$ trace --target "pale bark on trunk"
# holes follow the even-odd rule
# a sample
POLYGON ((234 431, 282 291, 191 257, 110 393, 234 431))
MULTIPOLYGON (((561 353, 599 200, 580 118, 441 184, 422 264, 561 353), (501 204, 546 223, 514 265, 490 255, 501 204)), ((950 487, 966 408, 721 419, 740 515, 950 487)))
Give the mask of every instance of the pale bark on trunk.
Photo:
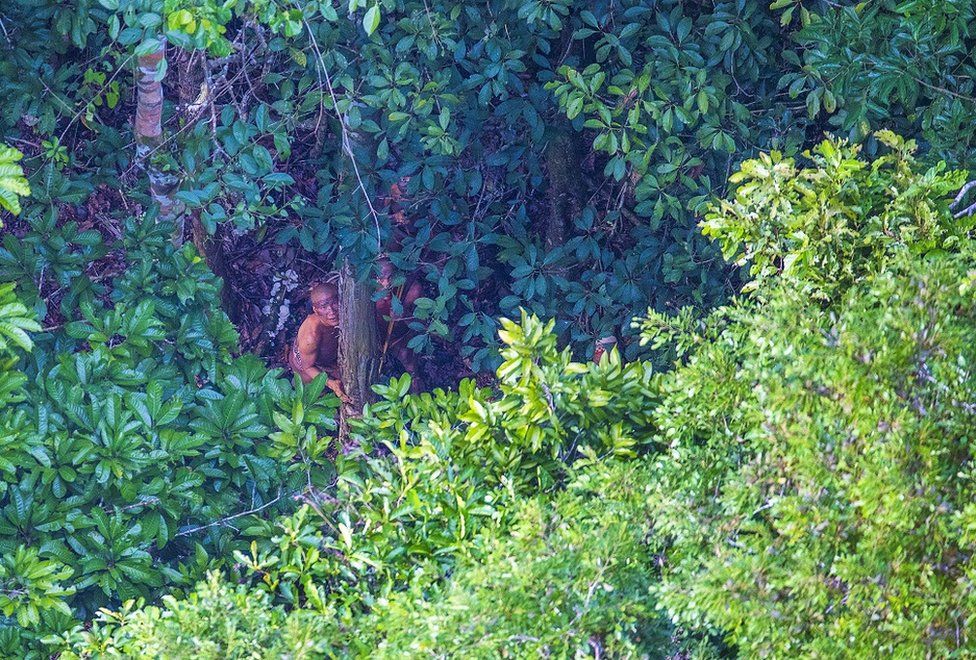
POLYGON ((162 172, 154 162, 153 153, 162 143, 162 114, 164 98, 162 85, 165 57, 165 42, 161 40, 158 49, 137 59, 136 81, 137 85, 137 103, 134 127, 137 159, 142 160, 149 179, 151 197, 160 205, 159 219, 168 221, 175 219, 178 209, 175 195, 178 182, 177 178, 171 174, 162 172))
POLYGON ((351 403, 343 407, 343 413, 340 418, 340 439, 344 441, 348 438, 348 418, 360 416, 364 406, 372 400, 372 386, 378 374, 379 343, 375 317, 375 305, 372 300, 373 288, 370 280, 358 280, 348 260, 345 260, 339 276, 340 322, 339 351, 339 366, 343 387, 351 403))

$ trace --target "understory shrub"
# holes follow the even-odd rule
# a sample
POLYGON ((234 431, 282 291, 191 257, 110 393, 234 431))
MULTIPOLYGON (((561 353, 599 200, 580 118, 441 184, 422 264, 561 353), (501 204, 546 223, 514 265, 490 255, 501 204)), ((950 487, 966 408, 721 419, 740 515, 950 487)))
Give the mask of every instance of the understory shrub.
POLYGON ((678 625, 718 629, 743 655, 775 657, 945 657, 972 652, 971 628, 976 613, 972 435, 976 416, 976 328, 974 243, 964 235, 969 221, 954 222, 947 207, 945 180, 937 168, 905 178, 883 158, 863 168, 842 166, 856 154, 847 147, 832 145, 839 168, 821 159, 821 177, 803 176, 780 187, 754 180, 723 213, 736 214, 744 199, 804 186, 807 199, 820 201, 801 217, 819 220, 821 231, 789 234, 802 219, 789 204, 767 205, 768 214, 738 215, 742 223, 773 228, 746 249, 784 267, 749 299, 713 315, 685 358, 685 363, 661 382, 663 398, 655 417, 665 443, 654 511, 656 536, 667 545, 658 596, 678 625), (825 195, 839 184, 867 199, 825 195), (833 231, 835 225, 876 228, 875 233, 833 231), (830 290, 829 300, 814 294, 830 290))
POLYGON ((287 613, 279 606, 274 606, 266 593, 249 590, 242 585, 233 585, 219 579, 217 573, 212 573, 183 599, 164 596, 160 605, 136 608, 136 601, 130 601, 118 612, 102 611, 89 632, 76 631, 66 638, 75 643, 74 649, 65 649, 60 656, 66 660, 83 657, 112 658, 193 658, 199 660, 248 660, 290 658, 297 660, 323 657, 334 629, 327 618, 306 610, 287 613))
MULTIPOLYGON (((648 364, 622 364, 615 350, 598 364, 572 362, 569 350, 557 350, 552 324, 525 315, 520 324, 505 321, 498 393, 465 382, 455 391, 408 395, 409 376, 376 388, 381 398, 353 428, 362 445, 335 457, 335 488, 304 493, 304 504, 295 514, 272 520, 256 520, 243 527, 242 534, 254 538, 249 550, 236 550, 233 574, 251 581, 256 591, 270 595, 274 603, 316 612, 335 629, 327 636, 329 647, 345 653, 367 654, 383 627, 365 618, 396 599, 441 592, 445 580, 476 569, 482 558, 511 552, 538 553, 538 559, 512 587, 526 592, 544 588, 546 567, 565 571, 557 592, 572 590, 566 605, 553 612, 553 625, 563 627, 538 645, 566 648, 568 631, 577 631, 572 643, 585 648, 591 635, 597 645, 649 644, 664 628, 650 612, 642 571, 653 571, 638 557, 617 559, 613 553, 626 545, 643 553, 646 521, 638 512, 624 520, 624 502, 639 506, 642 492, 636 464, 618 469, 631 485, 615 493, 616 480, 608 476, 575 477, 578 470, 631 459, 648 446, 655 379, 648 364), (525 539, 508 548, 499 541, 520 516, 515 533, 519 539, 549 510, 549 493, 560 492, 569 483, 575 484, 564 505, 566 521, 552 520, 552 541, 525 539), (590 501, 599 508, 577 528, 567 528, 590 501), (607 576, 587 599, 591 584, 609 570, 620 583, 607 576), (618 603, 619 615, 607 615, 600 603, 618 603), (574 577, 569 567, 588 564, 588 574, 574 577), (593 547, 565 548, 563 543, 580 543, 589 536, 593 547), (585 532, 587 525, 607 525, 594 535, 585 532), (396 596, 409 586, 409 596, 396 596)), ((513 631, 536 614, 512 610, 509 625, 513 631)), ((51 639, 52 648, 64 648, 74 637, 51 639)), ((509 643, 500 638, 484 644, 503 648, 509 643)), ((169 636, 168 631, 147 629, 146 635, 169 636)), ((434 647, 447 644, 447 637, 429 641, 434 647)), ((222 644, 213 633, 201 638, 222 644)))
POLYGON ((418 570, 427 571, 433 581, 450 569, 458 557, 478 552, 482 529, 504 529, 513 506, 526 497, 563 487, 569 465, 578 460, 595 461, 631 457, 650 443, 654 380, 649 364, 623 364, 615 351, 598 364, 573 362, 568 350, 558 350, 552 324, 525 315, 520 324, 504 320, 502 359, 497 394, 464 380, 456 391, 408 395, 409 375, 376 388, 382 399, 370 407, 354 428, 361 447, 336 457, 337 482, 333 490, 318 498, 307 498, 307 505, 289 519, 262 521, 242 531, 256 538, 250 553, 238 553, 238 560, 267 588, 289 603, 330 603, 354 612, 373 604, 375 597, 406 585, 418 570))
MULTIPOLYGON (((253 356, 235 357, 237 333, 218 306, 219 284, 190 246, 177 249, 171 244, 172 226, 149 219, 141 224, 130 219, 116 248, 122 269, 110 287, 88 281, 74 300, 61 299, 59 309, 69 320, 43 329, 33 320, 34 310, 56 297, 36 289, 13 293, 11 285, 0 286, 0 350, 4 351, 0 432, 0 581, 4 586, 0 607, 10 626, 0 634, 0 650, 17 655, 40 636, 65 630, 100 609, 135 597, 155 598, 168 589, 191 586, 209 569, 219 567, 236 546, 236 527, 220 520, 249 511, 282 512, 293 508, 292 496, 311 487, 326 487, 335 474, 325 455, 338 402, 331 396, 321 397, 323 382, 291 385, 253 356)), ((39 228, 33 226, 21 239, 7 233, 0 255, 0 272, 9 273, 14 264, 45 270, 55 279, 66 272, 38 247, 39 228)), ((77 256, 69 242, 61 261, 77 256)))
POLYGON ((688 640, 657 613, 648 585, 655 580, 658 568, 648 515, 653 481, 650 464, 645 460, 615 461, 590 464, 572 477, 566 489, 553 496, 530 497, 513 506, 509 529, 485 534, 480 552, 459 562, 446 582, 433 584, 419 574, 406 589, 377 599, 371 612, 343 620, 341 625, 334 611, 297 610, 287 615, 262 592, 247 592, 211 577, 186 600, 164 599, 162 606, 104 614, 91 632, 76 633, 74 650, 63 657, 91 654, 132 657, 262 658, 342 656, 365 657, 529 657, 550 656, 673 657, 678 651, 696 657, 715 650, 703 642, 688 640))
POLYGON ((446 583, 433 589, 421 584, 380 602, 358 628, 371 634, 358 640, 363 654, 392 658, 466 655, 470 657, 569 657, 574 656, 665 657, 672 651, 670 623, 657 612, 649 587, 657 579, 656 544, 648 538, 651 527, 649 499, 653 477, 645 459, 590 465, 572 480, 566 490, 550 498, 538 496, 519 505, 507 532, 487 539, 479 555, 461 563, 446 583))

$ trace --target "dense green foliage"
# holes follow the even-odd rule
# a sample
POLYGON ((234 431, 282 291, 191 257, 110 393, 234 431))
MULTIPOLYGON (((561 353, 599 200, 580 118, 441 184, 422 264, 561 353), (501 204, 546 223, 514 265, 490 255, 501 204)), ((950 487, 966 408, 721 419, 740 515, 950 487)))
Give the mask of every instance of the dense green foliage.
POLYGON ((210 55, 204 64, 175 57, 165 73, 176 94, 166 112, 169 140, 152 157, 181 180, 178 198, 208 231, 231 241, 232 232, 245 232, 274 251, 276 242, 330 261, 341 254, 367 266, 381 250, 405 271, 418 271, 428 290, 415 311, 416 346, 423 350, 456 341, 475 368, 498 366, 493 351, 499 313, 516 316, 520 305, 543 318, 558 318, 558 333, 576 348, 591 347, 597 338, 626 331, 634 308, 706 304, 725 298, 729 272, 697 228, 697 214, 715 193, 722 194, 732 166, 761 147, 795 152, 804 142, 809 113, 778 82, 801 63, 787 27, 759 0, 691 4, 679 2, 490 2, 485 5, 417 0, 348 3, 351 21, 331 2, 277 3, 249 1, 78 0, 45 5, 17 0, 4 10, 11 40, 4 54, 13 102, 3 109, 0 132, 38 133, 47 146, 34 159, 84 175, 76 185, 125 182, 124 193, 142 201, 146 191, 128 190, 134 167, 124 143, 126 64, 164 36, 177 47, 210 55), (385 203, 393 184, 406 181, 401 216, 385 203), (68 137, 88 143, 60 153, 68 137), (49 82, 43 72, 57 67, 58 79, 49 82), (349 152, 355 154, 355 175, 349 174, 349 152))
MULTIPOLYGON (((232 358, 237 333, 216 306, 218 284, 191 248, 173 249, 166 224, 129 222, 122 246, 129 268, 114 279, 112 290, 88 291, 80 305, 82 318, 34 335, 32 359, 5 359, 0 436, 3 440, 0 528, 5 583, 25 585, 27 593, 4 601, 3 610, 29 630, 59 629, 71 621, 47 617, 56 613, 91 617, 98 607, 126 598, 155 596, 163 586, 193 583, 227 551, 234 527, 217 523, 222 517, 283 501, 311 484, 327 485, 333 472, 324 454, 336 407, 335 397, 320 398, 323 383, 292 387, 253 357, 232 358)), ((8 353, 32 347, 23 330, 42 331, 7 285, 2 290, 0 347, 8 353)), ((37 242, 6 235, 6 258, 24 254, 49 270, 59 271, 35 251, 37 242)), ((8 653, 24 642, 11 638, 8 653)), ((42 303, 26 293, 25 302, 42 303)))
POLYGON ((568 351, 557 351, 551 325, 527 317, 521 325, 508 323, 498 397, 466 380, 457 391, 405 397, 407 379, 376 387, 385 399, 372 407, 358 426, 361 448, 336 458, 338 484, 325 500, 313 500, 288 519, 254 525, 242 531, 256 538, 249 553, 238 553, 238 562, 252 571, 259 585, 287 603, 336 608, 354 616, 411 579, 422 568, 433 581, 450 571, 459 557, 469 556, 484 542, 480 533, 505 528, 519 499, 557 487, 565 481, 567 466, 576 459, 593 460, 633 456, 638 441, 649 438, 650 369, 639 362, 623 367, 616 355, 600 365, 571 363, 568 351), (520 422, 525 419, 537 419, 532 427, 520 422))
POLYGON ((371 614, 347 620, 340 627, 331 608, 323 615, 300 609, 288 615, 270 604, 266 594, 244 592, 212 578, 186 600, 167 599, 162 606, 104 616, 92 632, 81 635, 78 650, 131 657, 163 657, 198 656, 204 658, 277 657, 286 652, 298 657, 319 657, 328 654, 380 657, 465 654, 477 656, 594 653, 661 656, 672 647, 670 627, 656 615, 646 586, 656 573, 647 542, 648 471, 638 463, 613 463, 610 469, 584 470, 555 498, 531 498, 515 508, 509 537, 486 536, 476 558, 461 562, 447 587, 432 586, 425 572, 412 579, 410 589, 378 599, 371 614), (553 585, 543 594, 538 590, 541 584, 553 585))
POLYGON ((746 290, 763 287, 772 275, 788 281, 804 295, 829 301, 871 273, 885 268, 906 249, 921 255, 956 249, 974 222, 970 219, 955 219, 946 210, 943 198, 959 189, 965 181, 963 171, 946 172, 943 162, 918 176, 914 156, 915 142, 906 142, 888 132, 879 132, 878 139, 893 150, 869 163, 857 159, 854 151, 824 141, 816 150, 810 167, 799 169, 792 159, 784 159, 776 152, 747 163, 730 180, 739 184, 734 199, 720 204, 703 222, 703 233, 717 237, 727 258, 737 258, 739 263, 749 265, 752 278, 746 290))
POLYGON ((929 261, 904 260, 843 294, 831 316, 787 288, 780 288, 763 308, 763 316, 738 314, 663 385, 670 393, 661 406, 661 425, 670 431, 671 443, 656 516, 661 534, 672 542, 661 594, 674 618, 685 625, 710 625, 722 631, 747 655, 796 656, 945 656, 973 646, 969 631, 973 615, 971 438, 973 425, 974 362, 972 256, 929 261))
POLYGON ((973 3, 962 0, 776 1, 380 0, 8 0, 0 11, 0 454, 0 655, 7 657, 583 657, 933 657, 973 655, 975 535, 970 441, 976 413, 973 190, 962 168, 973 166, 973 3), (304 386, 277 368, 303 309, 302 289, 346 262, 374 275, 383 255, 394 264, 394 288, 416 276, 424 293, 406 313, 411 344, 444 387, 412 395, 410 375, 379 380, 375 400, 338 432, 339 404, 322 377, 304 386), (162 93, 162 136, 145 139, 139 120, 162 93), (594 363, 593 346, 610 337, 619 346, 594 363), (852 140, 822 139, 829 128, 852 140))
MULTIPOLYGON (((315 648, 370 655, 385 626, 403 625, 405 636, 412 626, 405 617, 398 625, 385 612, 406 584, 416 596, 439 587, 444 576, 471 570, 474 585, 491 579, 497 572, 480 565, 481 561, 505 562, 507 556, 538 555, 538 565, 522 578, 524 591, 533 588, 533 577, 563 570, 577 600, 549 615, 554 628, 538 647, 588 646, 591 635, 599 635, 598 644, 656 646, 648 637, 667 629, 667 624, 642 620, 651 610, 643 577, 651 568, 639 559, 614 559, 625 544, 643 553, 646 531, 639 508, 646 486, 636 465, 622 465, 614 476, 598 471, 571 480, 574 485, 560 503, 566 523, 551 521, 553 540, 502 546, 496 537, 500 529, 529 530, 550 504, 545 496, 532 506, 532 494, 565 485, 573 461, 581 470, 608 460, 634 458, 635 438, 649 438, 650 368, 638 362, 624 367, 615 352, 599 365, 571 363, 568 350, 557 351, 551 325, 527 317, 520 326, 507 321, 498 397, 465 381, 457 391, 405 397, 409 378, 377 388, 384 397, 358 425, 358 432, 386 449, 379 456, 370 444, 336 458, 338 483, 325 499, 311 495, 293 516, 250 525, 241 532, 255 538, 249 551, 235 552, 236 562, 249 574, 259 593, 271 594, 279 603, 316 610, 324 621, 310 619, 310 625, 331 627, 315 648), (591 525, 604 525, 599 547, 572 550, 565 545, 586 538, 591 525), (592 501, 600 504, 585 520, 575 520, 592 501), (623 606, 617 616, 603 613, 611 602, 623 606), (597 599, 590 586, 606 571, 597 599), (524 418, 539 418, 537 427, 515 423, 524 418), (577 576, 574 569, 589 564, 589 573, 577 576), (632 486, 618 491, 625 477, 632 486), (551 403, 543 394, 552 385, 551 403)), ((250 634, 279 637, 280 615, 258 609, 251 618, 235 611, 239 624, 216 618, 210 602, 237 597, 212 584, 198 593, 199 602, 169 604, 173 620, 204 607, 199 630, 226 655, 246 649, 250 634), (255 631, 236 640, 222 637, 227 626, 255 631)), ((114 614, 81 646, 91 652, 114 645, 126 653, 146 652, 156 644, 172 656, 189 641, 176 629, 157 638, 158 611, 150 610, 118 631, 114 614)), ((507 635, 483 640, 486 648, 509 646, 507 635)), ((433 639, 426 643, 441 649, 450 641, 433 639)), ((78 637, 77 632, 50 643, 57 645, 78 637)), ((490 599, 482 604, 487 616, 493 606, 490 599)), ((524 624, 512 621, 510 635, 524 624)))
POLYGON ((751 293, 703 318, 650 316, 642 323, 645 341, 668 344, 679 363, 671 372, 652 376, 643 363, 575 365, 536 319, 507 325, 499 396, 465 385, 460 390, 400 399, 406 383, 393 381, 359 427, 365 437, 387 438, 389 452, 340 463, 337 495, 275 523, 253 547, 254 601, 263 605, 250 615, 217 615, 211 603, 245 598, 244 592, 211 579, 191 600, 103 618, 91 633, 72 633, 75 652, 126 651, 241 653, 250 638, 309 653, 393 657, 434 654, 712 656, 723 652, 712 635, 744 655, 943 655, 972 648, 967 628, 973 615, 970 453, 974 393, 973 245, 963 220, 953 223, 946 193, 956 174, 916 166, 909 145, 883 135, 893 151, 871 163, 859 159, 857 149, 837 142, 824 144, 781 180, 755 177, 770 159, 747 163, 735 200, 712 208, 712 230, 722 240, 735 233, 760 237, 741 246, 782 267, 762 273, 751 293), (629 415, 641 455, 616 451, 600 434, 579 429, 583 418, 601 415, 600 407, 564 407, 609 374, 628 375, 600 385, 629 415), (805 205, 779 204, 768 214, 737 212, 800 188, 819 201, 819 220, 854 227, 891 226, 865 249, 862 232, 826 231, 803 243, 766 241, 776 226, 798 226, 814 217, 805 205), (532 458, 525 436, 506 428, 504 412, 546 413, 545 384, 565 386, 543 429, 577 428, 533 459, 510 463, 504 450, 532 458), (835 264, 838 288, 807 263, 835 264), (851 207, 844 185, 862 190, 864 204, 851 207), (811 256, 786 268, 786 257, 800 248, 811 256), (567 438, 579 438, 579 452, 565 453, 567 438), (269 598, 301 607, 287 613, 269 598), (180 633, 187 627, 200 632, 195 641, 180 633), (203 623, 188 623, 198 609, 203 623))
POLYGON ((658 533, 670 543, 660 594, 675 619, 685 625, 712 625, 748 655, 801 656, 946 655, 972 645, 967 630, 973 617, 971 440, 976 392, 972 241, 964 236, 971 222, 951 218, 945 196, 960 179, 937 168, 914 174, 909 150, 895 141, 896 151, 869 164, 856 160, 856 150, 830 143, 820 146, 816 169, 793 170, 782 186, 768 171, 768 158, 749 164, 735 201, 717 208, 708 225, 722 240, 742 235, 761 275, 757 298, 712 314, 685 364, 661 382, 663 399, 655 417, 668 443, 655 515, 658 533), (801 186, 805 202, 787 203, 801 186), (747 213, 757 203, 765 213, 747 213))
MULTIPOLYGON (((971 117, 976 106, 972 27, 976 9, 968 0, 883 0, 867 3, 831 3, 819 6, 796 36, 803 49, 804 73, 785 79, 795 91, 810 89, 809 102, 816 108, 837 109, 829 124, 856 141, 868 138, 872 132, 885 127, 904 135, 918 136, 936 156, 957 167, 974 167, 974 130, 971 117)), ((782 7, 815 4, 794 0, 778 0, 772 5, 782 7)))
POLYGON ((133 610, 131 601, 122 612, 102 612, 89 633, 76 633, 77 651, 65 650, 61 658, 96 657, 193 657, 201 660, 250 659, 265 658, 269 660, 285 657, 300 659, 320 657, 328 643, 328 634, 336 632, 327 618, 301 609, 288 616, 282 608, 273 606, 267 594, 253 592, 240 585, 232 588, 212 574, 184 599, 164 596, 162 605, 133 610))
POLYGON ((672 649, 669 624, 656 614, 648 585, 657 577, 652 544, 648 543, 650 471, 639 461, 620 464, 613 462, 584 470, 559 495, 532 499, 518 507, 507 534, 489 539, 476 558, 460 565, 447 586, 433 591, 415 586, 380 603, 360 625, 357 640, 364 649, 391 658, 425 654, 491 656, 558 656, 593 655, 662 657, 672 649))

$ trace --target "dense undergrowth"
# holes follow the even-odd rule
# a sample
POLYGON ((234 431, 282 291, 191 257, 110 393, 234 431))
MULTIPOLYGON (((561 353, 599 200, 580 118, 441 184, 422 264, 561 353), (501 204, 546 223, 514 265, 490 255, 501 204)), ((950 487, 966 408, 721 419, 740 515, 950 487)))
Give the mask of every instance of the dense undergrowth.
POLYGON ((646 535, 650 484, 646 465, 614 462, 608 468, 576 474, 562 493, 552 498, 528 498, 513 507, 506 535, 485 534, 475 558, 459 561, 448 584, 437 583, 435 570, 419 570, 397 591, 376 599, 370 612, 344 619, 332 608, 317 612, 298 610, 286 613, 263 592, 250 592, 212 577, 187 600, 166 600, 162 606, 104 616, 79 648, 131 657, 176 657, 191 655, 209 658, 351 655, 361 657, 392 657, 456 654, 479 657, 499 655, 648 654, 661 658, 670 647, 671 627, 656 614, 647 586, 657 573, 646 535))
MULTIPOLYGON (((295 325, 288 312, 302 307, 304 283, 330 270, 338 257, 370 269, 381 252, 425 287, 414 313, 412 344, 433 363, 445 352, 459 356, 454 375, 496 369, 498 316, 518 317, 520 307, 557 322, 557 335, 579 352, 591 352, 596 341, 614 335, 629 359, 639 354, 628 325, 636 308, 673 312, 683 305, 710 306, 725 299, 741 280, 696 227, 707 202, 727 191, 727 176, 743 160, 769 148, 795 154, 834 122, 871 141, 871 130, 894 118, 847 113, 843 88, 804 61, 807 56, 825 69, 839 66, 836 48, 850 38, 848 24, 834 25, 832 3, 817 3, 824 21, 778 3, 744 0, 700 3, 554 0, 527 3, 493 0, 483 6, 448 0, 351 0, 347 3, 250 0, 12 0, 4 10, 5 39, 0 40, 0 75, 5 79, 0 131, 26 153, 40 199, 56 203, 60 222, 75 220, 98 232, 119 232, 120 210, 152 205, 141 178, 143 167, 179 181, 175 198, 213 270, 225 280, 224 304, 247 348, 275 357, 295 325), (133 60, 155 50, 163 38, 171 45, 163 71, 163 140, 148 159, 137 158, 129 137, 134 109, 133 60)), ((908 84, 887 67, 874 90, 851 89, 852 100, 884 98, 891 83, 908 84)), ((930 12, 957 23, 965 18, 933 7, 930 12)), ((33 204, 24 214, 35 224, 42 207, 33 204)), ((43 281, 40 270, 25 271, 31 281, 43 281)), ((953 106, 938 116, 966 114, 953 106)), ((871 76, 844 75, 860 84, 871 76)))
POLYGON ((335 3, 249 0, 13 0, 0 8, 0 134, 0 186, 0 654, 4 657, 312 658, 329 657, 967 657, 974 654, 976 515, 971 442, 976 414, 976 256, 971 185, 963 168, 973 165, 972 2, 644 1, 640 2, 389 0, 335 3), (341 262, 374 269, 381 254, 424 288, 409 318, 412 344, 446 387, 412 395, 410 375, 381 380, 372 401, 338 441, 337 401, 320 378, 305 386, 275 365, 303 304, 299 282, 330 276, 341 262), (131 118, 157 79, 163 131, 150 143, 130 144, 131 118), (619 347, 592 362, 594 343, 612 336, 619 347), (130 76, 148 54, 162 62, 130 76), (852 139, 821 138, 828 127, 852 139))
MULTIPOLYGON (((249 516, 215 525, 214 558, 177 574, 158 550, 188 548, 150 536, 134 559, 147 558, 145 571, 117 570, 135 600, 99 612, 91 629, 71 624, 62 607, 93 586, 83 558, 65 561, 24 549, 5 560, 5 576, 29 585, 27 597, 9 599, 22 624, 5 632, 8 649, 23 643, 67 657, 282 657, 449 655, 671 657, 956 653, 970 649, 972 520, 969 438, 975 412, 973 293, 976 282, 969 218, 953 218, 947 204, 962 175, 916 164, 911 143, 883 133, 889 152, 869 162, 844 143, 825 142, 801 164, 774 155, 744 165, 735 197, 712 208, 706 226, 734 256, 748 254, 755 279, 735 301, 704 316, 649 314, 640 324, 645 341, 669 350, 676 365, 660 373, 644 362, 622 363, 615 350, 598 364, 573 362, 568 349, 559 350, 552 326, 526 314, 519 323, 503 321, 501 365, 494 391, 466 381, 456 390, 407 395, 409 376, 376 388, 380 399, 353 428, 360 447, 314 461, 303 452, 318 431, 301 417, 326 404, 293 400, 291 416, 272 408, 275 443, 258 446, 258 455, 278 446, 276 487, 296 489, 298 509, 282 515, 249 516), (210 569, 198 587, 146 604, 162 584, 184 586, 210 569), (312 464, 324 465, 336 479, 321 488, 308 480, 312 464)), ((262 371, 244 379, 230 358, 221 373, 260 402, 259 383, 283 382, 262 371)), ((135 507, 116 503, 112 516, 90 513, 97 534, 124 515, 161 515, 144 502, 135 507)), ((181 457, 185 468, 214 475, 193 492, 241 487, 190 455, 181 457)), ((28 409, 30 382, 9 391, 25 399, 7 410, 8 421, 28 409)), ((241 471, 250 492, 259 492, 256 474, 241 471)), ((173 419, 198 419, 189 405, 173 419)), ((201 454, 220 466, 219 451, 201 454)))

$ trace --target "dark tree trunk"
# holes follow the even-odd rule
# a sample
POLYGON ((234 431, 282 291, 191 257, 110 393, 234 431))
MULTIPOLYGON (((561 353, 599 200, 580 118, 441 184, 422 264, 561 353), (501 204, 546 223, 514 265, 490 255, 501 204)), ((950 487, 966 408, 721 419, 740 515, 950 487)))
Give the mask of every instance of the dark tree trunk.
POLYGON ((222 279, 221 296, 221 305, 231 322, 238 326, 241 320, 241 300, 230 285, 230 281, 232 273, 228 267, 222 237, 221 226, 217 227, 216 234, 212 236, 208 234, 197 214, 193 213, 191 220, 191 228, 192 241, 197 251, 205 260, 209 268, 214 274, 222 279))
POLYGON ((339 366, 342 383, 350 402, 344 409, 340 421, 340 439, 348 438, 348 418, 360 416, 363 408, 372 398, 372 386, 378 374, 379 346, 375 315, 375 306, 372 300, 373 289, 371 279, 358 279, 347 259, 340 270, 339 283, 340 309, 339 366))
POLYGON ((585 202, 583 180, 581 173, 582 150, 579 135, 566 122, 562 122, 553 131, 545 151, 545 156, 548 173, 548 213, 541 229, 545 246, 550 249, 563 244, 566 239, 568 224, 581 213, 585 202))

